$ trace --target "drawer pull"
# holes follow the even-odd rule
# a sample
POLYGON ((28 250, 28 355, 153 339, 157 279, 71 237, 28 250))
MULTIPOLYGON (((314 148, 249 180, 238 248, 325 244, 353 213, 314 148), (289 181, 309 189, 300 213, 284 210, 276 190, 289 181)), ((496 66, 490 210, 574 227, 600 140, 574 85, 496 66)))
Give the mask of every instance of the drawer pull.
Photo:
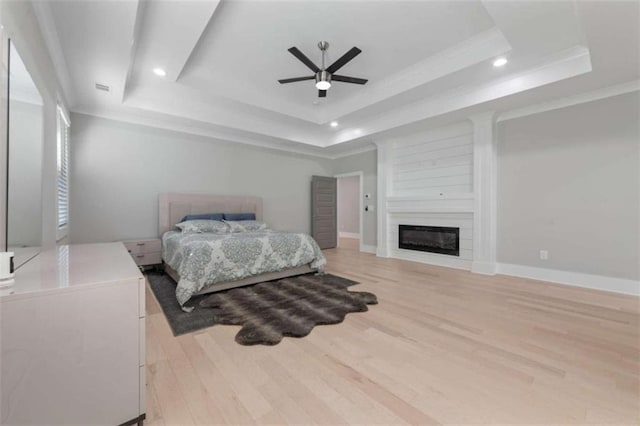
POLYGON ((144 258, 144 255, 138 255, 135 257, 140 258, 144 258))
POLYGON ((138 243, 135 245, 139 246, 143 246, 146 244, 144 243, 138 243))

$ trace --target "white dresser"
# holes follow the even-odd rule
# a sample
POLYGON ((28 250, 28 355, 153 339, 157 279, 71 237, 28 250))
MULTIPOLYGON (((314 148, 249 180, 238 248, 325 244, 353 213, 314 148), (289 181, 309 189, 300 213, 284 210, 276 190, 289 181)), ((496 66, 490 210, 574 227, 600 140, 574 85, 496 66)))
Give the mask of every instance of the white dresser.
POLYGON ((53 250, 45 251, 17 270, 13 287, 0 291, 1 346, 0 371, 1 398, 0 425, 38 424, 91 425, 114 425, 143 423, 145 407, 145 280, 122 243, 59 246, 53 250))

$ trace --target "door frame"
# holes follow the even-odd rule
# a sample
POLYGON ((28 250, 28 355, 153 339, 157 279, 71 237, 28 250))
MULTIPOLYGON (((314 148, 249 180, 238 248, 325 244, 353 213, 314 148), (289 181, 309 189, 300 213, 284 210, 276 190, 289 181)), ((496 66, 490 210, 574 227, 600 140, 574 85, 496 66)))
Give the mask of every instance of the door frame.
MULTIPOLYGON (((364 220, 363 213, 364 206, 363 193, 363 179, 364 175, 363 171, 357 171, 353 172, 337 174, 332 177, 338 179, 342 178, 355 176, 359 176, 359 236, 360 234, 359 243, 359 251, 362 252, 364 244, 363 241, 363 218, 364 220)), ((339 215, 340 204, 339 201, 339 182, 336 186, 336 196, 337 200, 336 204, 337 208, 336 210, 337 216, 339 215)), ((338 217, 336 216, 337 247, 339 247, 339 243, 340 241, 339 236, 340 230, 338 224, 338 217)))

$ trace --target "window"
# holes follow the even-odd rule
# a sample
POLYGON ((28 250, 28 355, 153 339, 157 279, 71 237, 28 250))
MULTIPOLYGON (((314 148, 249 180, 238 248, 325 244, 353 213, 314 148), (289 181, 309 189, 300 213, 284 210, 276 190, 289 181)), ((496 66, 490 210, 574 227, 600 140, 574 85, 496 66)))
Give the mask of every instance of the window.
POLYGON ((70 124, 62 108, 58 105, 57 112, 57 125, 58 129, 57 136, 57 219, 58 239, 65 237, 67 233, 69 221, 69 134, 70 124))

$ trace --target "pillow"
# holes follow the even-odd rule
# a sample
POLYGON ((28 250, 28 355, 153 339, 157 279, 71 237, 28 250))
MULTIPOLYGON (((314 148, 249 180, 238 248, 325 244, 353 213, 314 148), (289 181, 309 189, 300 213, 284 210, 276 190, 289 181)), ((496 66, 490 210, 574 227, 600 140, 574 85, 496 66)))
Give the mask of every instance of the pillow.
POLYGON ((255 213, 224 213, 224 220, 235 221, 245 221, 250 220, 255 221, 256 218, 255 213))
POLYGON ((235 233, 244 232, 261 231, 267 229, 266 223, 259 221, 252 220, 234 221, 229 221, 225 220, 224 222, 229 226, 230 232, 235 233))
POLYGON ((180 221, 182 222, 196 220, 211 220, 222 221, 224 218, 222 213, 207 213, 203 214, 197 214, 187 215, 180 221))
POLYGON ((210 220, 188 220, 175 225, 184 233, 230 233, 230 227, 226 223, 222 221, 210 220))

